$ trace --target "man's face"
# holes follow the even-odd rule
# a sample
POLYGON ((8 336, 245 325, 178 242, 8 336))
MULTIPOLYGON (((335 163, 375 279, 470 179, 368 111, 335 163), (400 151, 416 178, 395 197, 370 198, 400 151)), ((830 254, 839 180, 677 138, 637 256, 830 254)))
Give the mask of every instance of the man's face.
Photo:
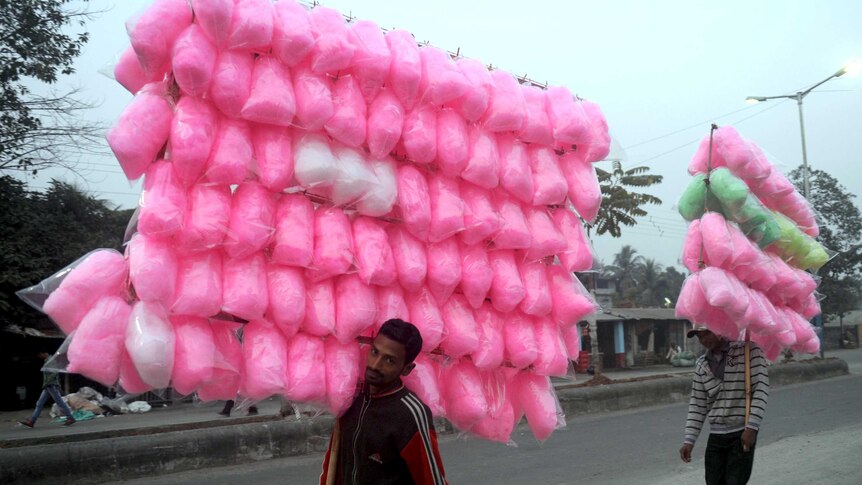
POLYGON ((366 383, 374 389, 384 389, 395 382, 399 377, 409 374, 413 367, 414 363, 406 364, 405 359, 405 349, 404 345, 381 334, 376 337, 367 356, 365 376, 366 383))
POLYGON ((713 351, 719 347, 722 340, 712 332, 708 330, 702 330, 697 333, 698 341, 706 348, 711 351, 713 351))

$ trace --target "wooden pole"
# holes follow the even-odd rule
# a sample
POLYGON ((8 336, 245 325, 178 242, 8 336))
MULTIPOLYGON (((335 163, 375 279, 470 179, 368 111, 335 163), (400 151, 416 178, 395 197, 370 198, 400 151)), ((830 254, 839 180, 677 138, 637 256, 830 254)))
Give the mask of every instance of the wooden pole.
POLYGON ((748 425, 751 405, 751 376, 750 353, 750 332, 746 328, 745 335, 744 355, 745 367, 745 424, 748 425))
POLYGON ((330 450, 329 462, 328 464, 326 485, 335 485, 337 472, 337 464, 340 446, 340 436, 341 432, 339 419, 336 417, 336 423, 333 431, 332 440, 332 444, 330 450))

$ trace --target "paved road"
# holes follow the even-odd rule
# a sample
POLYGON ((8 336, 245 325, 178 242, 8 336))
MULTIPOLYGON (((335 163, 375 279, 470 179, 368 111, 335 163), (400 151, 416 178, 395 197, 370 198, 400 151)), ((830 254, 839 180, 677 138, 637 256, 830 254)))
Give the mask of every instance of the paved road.
MULTIPOLYGON (((633 484, 652 483, 672 485, 702 483, 703 440, 695 449, 695 460, 690 464, 683 463, 677 458, 686 406, 671 405, 628 412, 588 416, 570 420, 566 429, 557 431, 545 444, 537 444, 526 427, 522 427, 515 438, 517 447, 447 436, 441 440, 441 451, 450 481, 454 484, 486 483, 519 485, 529 483, 572 484, 633 484)), ((765 484, 809 483, 858 484, 861 475, 858 458, 862 451, 862 350, 839 355, 850 363, 853 375, 773 390, 765 424, 760 436, 752 483, 765 484)), ((128 484, 230 484, 243 482, 258 485, 281 483, 297 484, 316 483, 322 457, 316 454, 306 456, 122 482, 128 484)))

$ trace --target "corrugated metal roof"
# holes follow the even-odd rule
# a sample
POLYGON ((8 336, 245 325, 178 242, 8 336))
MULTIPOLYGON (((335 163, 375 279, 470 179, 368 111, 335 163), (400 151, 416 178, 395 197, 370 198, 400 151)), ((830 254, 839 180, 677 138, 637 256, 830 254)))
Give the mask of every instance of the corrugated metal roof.
POLYGON ((643 320, 680 320, 675 315, 675 310, 672 308, 611 308, 604 309, 603 313, 597 315, 595 320, 600 321, 643 320))

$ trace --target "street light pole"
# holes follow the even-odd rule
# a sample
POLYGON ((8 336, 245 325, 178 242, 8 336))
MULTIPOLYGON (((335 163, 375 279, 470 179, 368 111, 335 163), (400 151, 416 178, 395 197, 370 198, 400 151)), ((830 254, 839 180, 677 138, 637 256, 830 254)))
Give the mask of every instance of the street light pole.
POLYGON ((804 95, 801 93, 797 93, 796 98, 798 107, 801 138, 803 169, 803 190, 805 199, 810 201, 810 188, 809 167, 807 159, 806 141, 803 116, 803 101, 804 95))
MULTIPOLYGON (((857 62, 848 62, 844 67, 825 79, 804 90, 791 95, 767 96, 750 96, 745 99, 747 103, 754 104, 772 99, 795 99, 798 107, 801 140, 802 154, 803 178, 803 190, 805 199, 810 202, 810 171, 807 158, 806 140, 804 127, 803 106, 803 101, 806 96, 818 87, 834 78, 841 77, 849 72, 856 73, 860 70, 860 64, 857 62)), ((821 338, 821 344, 820 357, 824 358, 823 345, 825 334, 821 338)))

